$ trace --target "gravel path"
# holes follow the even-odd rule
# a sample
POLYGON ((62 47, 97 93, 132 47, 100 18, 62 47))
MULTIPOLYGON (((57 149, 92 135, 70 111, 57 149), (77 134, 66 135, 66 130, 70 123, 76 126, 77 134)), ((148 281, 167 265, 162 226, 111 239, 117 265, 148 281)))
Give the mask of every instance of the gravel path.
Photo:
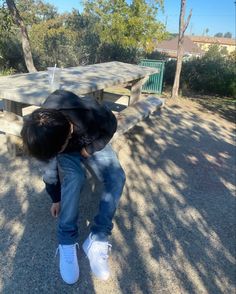
MULTIPOLYGON (((116 215, 112 239, 112 256, 110 260, 112 271, 112 278, 107 282, 101 282, 91 276, 87 259, 80 249, 79 258, 81 273, 79 282, 72 286, 65 285, 60 279, 58 269, 58 258, 53 258, 57 244, 55 236, 56 223, 49 213, 50 202, 40 178, 39 164, 21 157, 14 160, 8 158, 4 137, 0 134, 0 233, 0 294, 43 294, 80 293, 84 294, 143 293, 177 294, 184 293, 196 294, 203 293, 235 293, 235 246, 236 242, 235 229, 235 148, 232 124, 210 113, 200 111, 194 102, 184 100, 178 104, 169 101, 161 113, 156 113, 138 125, 128 134, 116 141, 114 145, 127 175, 127 181, 120 205, 116 215)), ((96 211, 98 199, 94 191, 98 184, 90 179, 81 196, 81 212, 79 221, 80 233, 79 243, 81 244, 88 234, 88 227, 96 211), (88 207, 88 201, 93 203, 88 207)))

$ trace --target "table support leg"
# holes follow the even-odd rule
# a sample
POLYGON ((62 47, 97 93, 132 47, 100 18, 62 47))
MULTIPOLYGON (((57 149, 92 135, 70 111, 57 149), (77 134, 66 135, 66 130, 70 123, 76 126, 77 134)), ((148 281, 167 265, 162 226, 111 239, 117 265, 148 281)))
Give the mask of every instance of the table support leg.
POLYGON ((134 81, 133 82, 131 88, 131 92, 129 104, 133 104, 139 100, 140 100, 141 95, 142 85, 148 80, 148 76, 134 81))
POLYGON ((94 92, 93 91, 93 95, 96 100, 101 104, 103 101, 103 90, 99 90, 94 92))
MULTIPOLYGON (((18 120, 22 120, 22 108, 24 108, 27 104, 20 103, 8 100, 3 100, 3 105, 4 119, 10 123, 10 122, 18 120)), ((22 154, 22 146, 21 148, 22 141, 20 137, 10 134, 6 134, 6 138, 8 153, 13 157, 17 156, 22 154)))

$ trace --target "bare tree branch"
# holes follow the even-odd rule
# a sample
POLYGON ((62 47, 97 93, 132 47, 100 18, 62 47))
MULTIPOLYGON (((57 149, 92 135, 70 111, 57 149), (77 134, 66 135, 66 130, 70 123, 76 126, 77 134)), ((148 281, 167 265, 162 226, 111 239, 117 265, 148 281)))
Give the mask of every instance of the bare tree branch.
POLYGON ((192 9, 191 9, 186 22, 184 25, 184 26, 181 38, 183 38, 183 37, 188 26, 192 15, 192 9))

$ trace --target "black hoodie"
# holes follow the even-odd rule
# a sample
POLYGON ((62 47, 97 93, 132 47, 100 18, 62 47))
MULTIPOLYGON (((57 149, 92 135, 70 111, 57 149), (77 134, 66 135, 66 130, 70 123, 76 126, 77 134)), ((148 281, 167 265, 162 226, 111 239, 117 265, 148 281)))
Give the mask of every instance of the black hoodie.
POLYGON ((80 98, 71 92, 63 90, 57 90, 49 95, 45 102, 43 103, 42 108, 52 109, 56 109, 62 112, 69 120, 73 124, 74 128, 72 136, 67 147, 64 151, 66 153, 75 151, 79 151, 84 147, 89 154, 102 150, 113 136, 117 128, 117 122, 115 117, 110 110, 93 99, 80 98))
MULTIPOLYGON (((56 109, 62 112, 74 126, 72 137, 63 153, 74 152, 79 152, 83 147, 90 154, 103 149, 113 136, 117 128, 117 122, 115 117, 111 111, 104 106, 99 104, 93 99, 80 98, 71 92, 63 90, 57 90, 49 95, 43 104, 41 108, 50 109, 56 109)), ((47 191, 53 202, 59 202, 61 198, 61 190, 59 178, 57 184, 51 184, 45 183, 47 191)))

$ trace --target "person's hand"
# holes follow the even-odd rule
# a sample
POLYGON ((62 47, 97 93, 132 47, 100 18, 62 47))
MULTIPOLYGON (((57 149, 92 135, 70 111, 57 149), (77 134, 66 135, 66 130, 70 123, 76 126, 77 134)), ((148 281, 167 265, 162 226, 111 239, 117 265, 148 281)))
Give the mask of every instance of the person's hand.
POLYGON ((50 210, 51 211, 51 215, 54 217, 57 217, 59 215, 60 209, 60 202, 55 202, 57 203, 53 203, 50 210))
POLYGON ((87 158, 91 155, 85 150, 87 149, 83 148, 82 149, 80 153, 83 157, 87 158))

